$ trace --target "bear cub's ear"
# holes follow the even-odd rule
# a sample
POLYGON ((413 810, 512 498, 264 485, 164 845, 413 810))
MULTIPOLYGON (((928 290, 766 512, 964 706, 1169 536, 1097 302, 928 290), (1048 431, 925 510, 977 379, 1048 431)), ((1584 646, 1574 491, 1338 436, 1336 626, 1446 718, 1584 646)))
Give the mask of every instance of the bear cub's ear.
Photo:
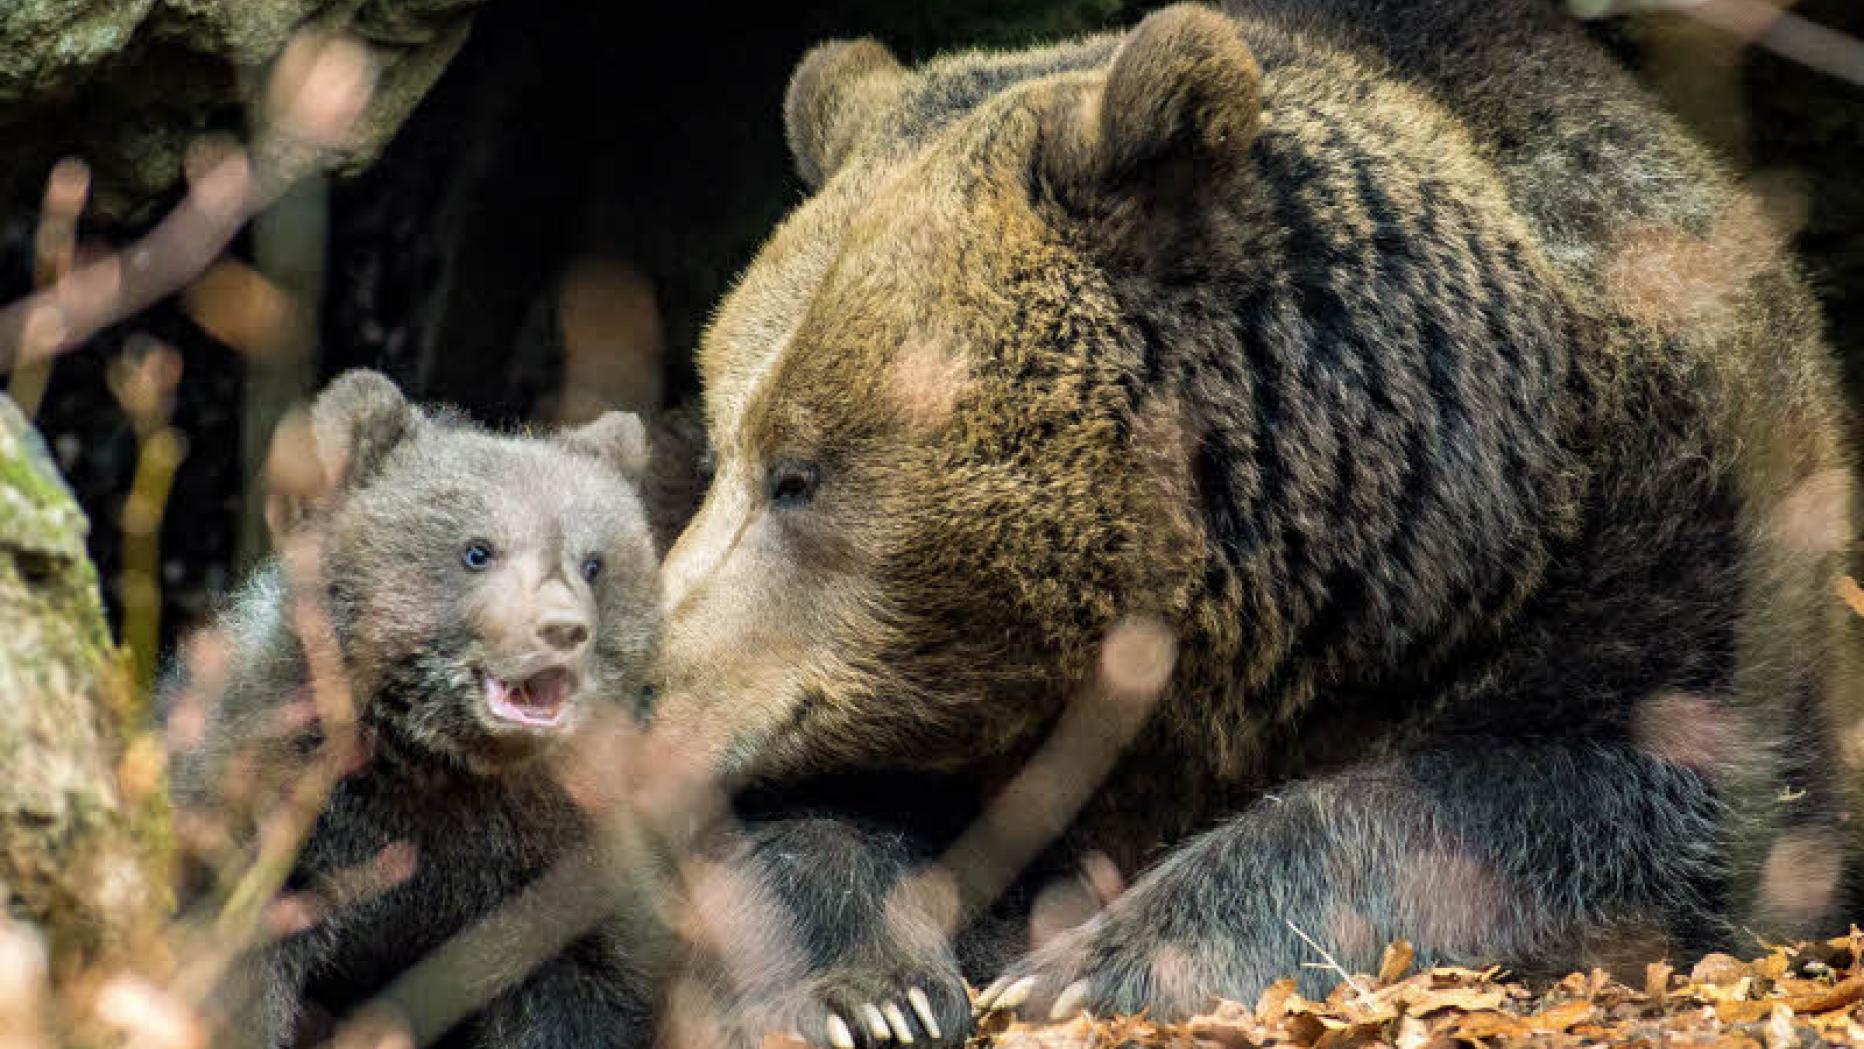
POLYGON ((1112 59, 1104 84, 1081 107, 1059 112, 1049 152, 1050 177, 1064 190, 1080 190, 1147 177, 1166 165, 1188 166, 1189 181, 1207 181, 1237 167, 1261 126, 1261 73, 1235 22, 1221 12, 1195 3, 1180 3, 1151 14, 1132 29, 1112 59))
POLYGON ((377 371, 355 368, 336 377, 315 400, 311 409, 312 433, 327 476, 336 490, 352 489, 370 479, 393 448, 412 434, 419 416, 392 381, 377 371))
POLYGON ((865 39, 823 43, 807 52, 790 79, 784 106, 786 136, 798 174, 812 191, 818 189, 848 157, 870 118, 889 107, 903 88, 909 74, 883 44, 865 39))
POLYGON ((557 435, 556 440, 569 449, 594 456, 618 471, 631 483, 638 486, 643 482, 649 465, 650 452, 646 429, 641 419, 634 412, 608 411, 593 421, 557 435))
POLYGON ((264 514, 274 542, 278 543, 329 504, 334 496, 362 485, 377 471, 391 450, 411 435, 421 418, 386 375, 359 368, 339 375, 318 396, 309 408, 308 443, 300 443, 306 428, 287 420, 281 427, 273 455, 283 452, 293 457, 293 463, 268 463, 268 471, 282 464, 290 468, 287 477, 273 476, 264 514), (299 457, 315 460, 315 471, 298 470, 299 457))

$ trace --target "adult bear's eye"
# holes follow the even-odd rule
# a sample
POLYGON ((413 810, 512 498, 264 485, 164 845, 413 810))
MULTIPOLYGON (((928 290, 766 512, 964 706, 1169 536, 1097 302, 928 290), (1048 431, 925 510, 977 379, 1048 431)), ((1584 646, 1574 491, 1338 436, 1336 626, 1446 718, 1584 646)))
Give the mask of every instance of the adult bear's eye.
POLYGON ((768 481, 768 498, 773 505, 784 508, 797 508, 807 504, 813 498, 819 483, 819 469, 812 463, 794 460, 784 460, 774 465, 770 471, 768 481))

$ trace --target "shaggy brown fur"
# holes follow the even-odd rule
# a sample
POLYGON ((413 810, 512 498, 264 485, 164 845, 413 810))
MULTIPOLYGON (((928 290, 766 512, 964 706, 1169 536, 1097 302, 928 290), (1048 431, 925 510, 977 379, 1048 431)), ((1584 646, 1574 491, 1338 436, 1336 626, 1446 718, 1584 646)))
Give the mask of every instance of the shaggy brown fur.
MULTIPOLYGON (((1830 590, 1852 538, 1853 503, 1842 411, 1809 294, 1762 212, 1600 53, 1530 0, 1246 0, 1231 11, 1170 7, 1128 33, 1018 53, 957 55, 908 71, 872 42, 824 45, 802 61, 787 108, 799 168, 818 190, 775 233, 721 309, 700 350, 717 479, 662 571, 669 617, 661 721, 780 806, 801 804, 799 781, 837 773, 873 785, 934 773, 950 788, 891 815, 934 851, 973 810, 1001 764, 1027 754, 1094 677, 1102 639, 1128 616, 1162 620, 1176 638, 1177 668, 1148 725, 1046 862, 1102 851, 1141 878, 1111 909, 1012 967, 1038 1010, 1079 979, 1066 1004, 1180 1014, 1213 992, 1241 998, 1312 957, 1293 924, 1358 970, 1399 935, 1433 958, 1566 967, 1628 940, 1706 946, 1744 922, 1777 929, 1830 917, 1835 858, 1804 893, 1779 879, 1844 809, 1833 711, 1851 710, 1853 636, 1830 590), (1706 253, 1714 279, 1677 279, 1706 253)), ((978 940, 967 950, 976 976, 1000 959, 978 940)), ((1020 922, 1020 890, 999 911, 1020 922)))

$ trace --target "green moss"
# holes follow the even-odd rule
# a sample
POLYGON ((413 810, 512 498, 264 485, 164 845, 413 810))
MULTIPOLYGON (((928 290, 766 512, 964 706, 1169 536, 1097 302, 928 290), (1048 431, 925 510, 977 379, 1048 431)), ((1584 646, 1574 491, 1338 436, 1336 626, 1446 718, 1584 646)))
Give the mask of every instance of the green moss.
POLYGON ((150 767, 134 797, 125 798, 117 770, 140 736, 152 730, 146 697, 139 695, 106 625, 96 571, 84 552, 87 524, 37 435, 8 399, 0 395, 0 690, 8 704, 0 709, 0 768, 33 767, 44 773, 0 783, 0 876, 15 905, 42 925, 55 960, 96 959, 116 950, 169 906, 170 812, 151 757, 136 762, 150 767))

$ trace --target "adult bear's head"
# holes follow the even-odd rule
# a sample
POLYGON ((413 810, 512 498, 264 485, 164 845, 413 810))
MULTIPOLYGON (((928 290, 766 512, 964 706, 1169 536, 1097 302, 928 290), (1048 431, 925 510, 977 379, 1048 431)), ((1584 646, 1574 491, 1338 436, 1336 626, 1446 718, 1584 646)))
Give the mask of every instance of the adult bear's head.
POLYGON ((1100 644, 1126 616, 1161 620, 1178 638, 1179 664, 1154 724, 1228 775, 1244 771, 1257 725, 1292 715, 1322 690, 1390 683, 1513 613, 1575 517, 1575 404, 1570 354, 1590 330, 1484 155, 1443 107, 1364 54, 1274 23, 1247 23, 1266 77, 1238 25, 1210 9, 1180 5, 1152 15, 1128 34, 1015 54, 957 56, 908 72, 871 41, 823 47, 804 59, 788 98, 791 143, 816 194, 779 229, 723 307, 700 352, 719 470, 707 502, 662 570, 669 610, 664 723, 697 736, 727 774, 784 776, 856 765, 954 767, 1027 744, 1094 673, 1100 644))
POLYGON ((1110 268, 1169 279, 1212 239, 1245 253, 1225 183, 1242 177, 1260 118, 1258 68, 1234 26, 1215 11, 1186 5, 1155 13, 1130 34, 1019 56, 962 56, 909 72, 873 41, 825 44, 802 60, 786 100, 789 139, 802 177, 818 192, 779 228, 722 307, 699 352, 717 472, 703 507, 667 558, 664 724, 697 737, 721 771, 734 778, 788 775, 861 765, 952 767, 1008 749, 1042 728, 1091 669, 1100 640, 1125 615, 1151 615, 1176 623, 1192 609, 1206 554, 1192 504, 1192 426, 1173 399, 1151 397, 1147 333, 1108 277, 1110 268))

